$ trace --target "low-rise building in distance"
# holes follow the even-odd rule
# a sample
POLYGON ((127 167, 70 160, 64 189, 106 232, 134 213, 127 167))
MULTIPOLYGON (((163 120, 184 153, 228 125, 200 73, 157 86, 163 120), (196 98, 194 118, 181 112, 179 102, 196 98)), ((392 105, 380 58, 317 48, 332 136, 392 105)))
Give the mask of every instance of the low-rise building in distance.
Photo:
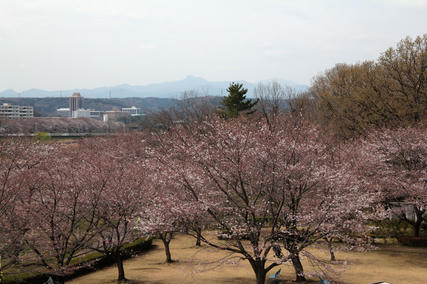
POLYGON ((122 112, 125 112, 130 113, 131 116, 141 116, 144 114, 141 112, 141 108, 138 108, 134 106, 127 108, 121 108, 122 112))
POLYGON ((128 112, 124 112, 120 110, 113 110, 109 111, 105 111, 103 116, 103 120, 106 122, 111 121, 109 120, 115 121, 119 119, 120 118, 125 117, 129 117, 132 115, 128 112))
POLYGON ((88 118, 101 119, 102 117, 102 112, 94 110, 88 109, 78 109, 72 112, 72 118, 88 118))
POLYGON ((12 105, 7 103, 3 103, 5 104, 0 105, 0 118, 15 119, 24 119, 33 118, 34 116, 34 110, 32 106, 26 106, 12 105))
POLYGON ((68 117, 70 112, 70 109, 68 108, 60 108, 56 109, 56 115, 59 117, 68 117))

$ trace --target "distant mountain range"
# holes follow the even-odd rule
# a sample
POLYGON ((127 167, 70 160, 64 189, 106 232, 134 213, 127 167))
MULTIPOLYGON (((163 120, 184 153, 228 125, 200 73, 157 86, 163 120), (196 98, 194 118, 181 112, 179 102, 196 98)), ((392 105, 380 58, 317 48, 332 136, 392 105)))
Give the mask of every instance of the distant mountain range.
MULTIPOLYGON (((129 97, 142 98, 152 97, 163 98, 180 98, 185 91, 193 90, 204 96, 209 95, 218 96, 222 96, 226 95, 226 90, 231 81, 211 82, 200 77, 188 76, 185 79, 177 81, 152 84, 140 86, 134 86, 125 84, 109 87, 102 87, 91 89, 79 89, 56 91, 49 91, 38 89, 32 89, 21 92, 17 92, 13 90, 5 90, 0 93, 0 97, 13 97, 17 98, 22 97, 32 98, 39 97, 68 97, 74 92, 79 92, 84 98, 125 98, 129 97)), ((291 81, 281 80, 274 80, 283 85, 294 88, 298 93, 308 89, 308 85, 298 84, 291 81)), ((244 81, 235 81, 243 84, 248 90, 248 97, 253 96, 253 90, 257 84, 244 81)))

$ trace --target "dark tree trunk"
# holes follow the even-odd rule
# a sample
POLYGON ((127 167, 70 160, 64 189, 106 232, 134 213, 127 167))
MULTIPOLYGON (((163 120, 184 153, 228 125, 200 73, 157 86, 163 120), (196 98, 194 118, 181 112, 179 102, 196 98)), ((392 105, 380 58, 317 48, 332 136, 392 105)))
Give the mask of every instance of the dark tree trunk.
POLYGON ((419 208, 415 207, 414 206, 415 216, 415 220, 411 219, 412 218, 407 218, 404 212, 402 212, 400 219, 408 223, 412 226, 414 235, 415 237, 419 237, 420 235, 420 231, 422 224, 423 220, 423 216, 425 212, 425 210, 420 210, 419 208))
MULTIPOLYGON (((256 284, 265 284, 266 276, 266 275, 265 271, 258 271, 256 274, 256 284)), ((264 270, 263 268, 262 270, 264 270)))
POLYGON ((255 273, 256 277, 256 284, 265 284, 266 276, 266 271, 264 267, 265 263, 265 261, 263 261, 257 260, 259 261, 253 260, 249 260, 252 268, 255 273))
POLYGON ((125 275, 123 264, 123 260, 121 255, 120 252, 117 252, 116 255, 116 262, 118 270, 118 281, 121 281, 126 280, 125 275))
POLYGON ((333 246, 332 241, 332 239, 328 240, 327 241, 328 245, 330 254, 330 259, 331 261, 335 261, 336 259, 333 246))
POLYGON ((172 263, 173 261, 171 257, 170 249, 169 245, 172 238, 172 233, 166 233, 163 235, 164 234, 160 234, 160 237, 163 242, 165 250, 166 258, 166 262, 168 263, 172 263))
POLYGON ((196 242, 196 246, 201 246, 201 236, 202 228, 198 227, 197 227, 196 231, 197 235, 196 242))
POLYGON ((298 253, 294 253, 291 258, 292 262, 296 275, 296 281, 299 282, 306 281, 304 274, 303 266, 302 266, 299 255, 298 253))
POLYGON ((419 209, 415 207, 416 218, 414 226, 414 233, 415 237, 419 237, 420 235, 420 231, 423 220, 423 216, 425 212, 425 210, 419 210, 419 209))
POLYGON ((170 249, 169 246, 169 242, 164 242, 166 257, 166 262, 168 263, 172 263, 173 261, 171 257, 170 249))
POLYGON ((413 227, 414 235, 415 237, 419 237, 420 235, 421 222, 418 220, 414 223, 413 227))

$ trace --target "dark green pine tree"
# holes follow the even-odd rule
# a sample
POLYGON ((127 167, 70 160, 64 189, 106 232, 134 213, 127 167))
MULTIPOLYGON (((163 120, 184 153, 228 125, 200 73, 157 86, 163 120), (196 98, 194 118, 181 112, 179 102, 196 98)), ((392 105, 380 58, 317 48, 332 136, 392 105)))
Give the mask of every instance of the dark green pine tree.
POLYGON ((220 115, 226 118, 233 118, 239 116, 240 113, 249 114, 256 112, 252 108, 258 103, 258 99, 254 100, 246 98, 246 94, 248 89, 243 88, 243 84, 232 82, 226 91, 230 94, 222 100, 222 108, 220 111, 220 115))

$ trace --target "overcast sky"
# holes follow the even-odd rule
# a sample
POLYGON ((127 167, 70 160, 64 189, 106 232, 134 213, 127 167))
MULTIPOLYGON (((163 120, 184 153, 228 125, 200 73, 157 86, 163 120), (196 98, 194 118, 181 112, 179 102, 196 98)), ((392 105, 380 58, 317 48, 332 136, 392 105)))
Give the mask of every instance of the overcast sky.
POLYGON ((245 80, 253 82, 267 79, 278 78, 309 84, 312 77, 339 62, 353 63, 359 61, 377 58, 381 52, 407 36, 414 37, 427 32, 427 0, 223 0, 27 0, 0 0, 0 90, 11 88, 20 91, 32 88, 40 88, 50 90, 110 86, 125 83, 136 85, 182 79, 189 74, 203 77, 211 81, 230 80, 245 80))

